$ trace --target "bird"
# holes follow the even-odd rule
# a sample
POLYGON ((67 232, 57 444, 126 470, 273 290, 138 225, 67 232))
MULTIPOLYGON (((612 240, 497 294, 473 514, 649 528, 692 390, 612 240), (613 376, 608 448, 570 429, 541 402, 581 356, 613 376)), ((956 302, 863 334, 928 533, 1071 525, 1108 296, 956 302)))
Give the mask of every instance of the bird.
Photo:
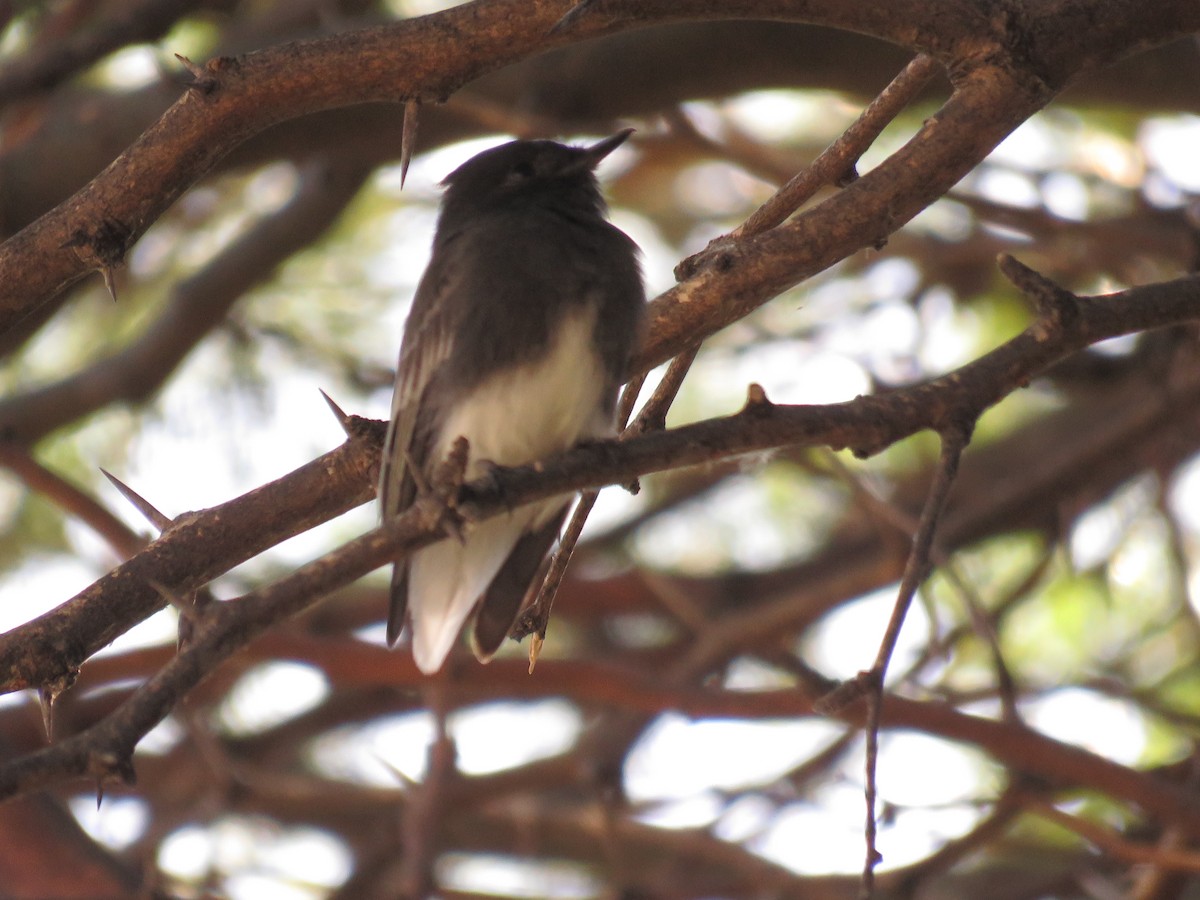
MULTIPOLYGON (((482 477, 495 467, 525 464, 613 434, 616 400, 644 326, 645 294, 638 245, 608 220, 607 207, 595 173, 598 165, 633 133, 630 128, 585 147, 545 140, 516 140, 478 153, 446 176, 429 262, 418 284, 403 333, 378 489, 383 521, 404 513, 461 436, 467 440, 466 480, 482 477)), ((474 524, 394 562, 386 637, 392 647, 409 624, 414 662, 425 675, 437 673, 469 624, 471 648, 481 662, 489 661, 509 633, 565 519, 571 497, 564 495, 527 505, 474 524)))

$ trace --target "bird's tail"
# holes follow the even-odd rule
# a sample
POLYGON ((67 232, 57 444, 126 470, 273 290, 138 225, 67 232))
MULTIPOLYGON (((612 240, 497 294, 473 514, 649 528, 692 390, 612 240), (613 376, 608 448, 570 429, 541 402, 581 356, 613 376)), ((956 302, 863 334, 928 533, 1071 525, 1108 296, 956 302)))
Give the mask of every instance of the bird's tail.
POLYGON ((471 643, 474 654, 482 662, 489 661, 504 641, 521 612, 524 601, 531 588, 541 583, 539 577, 548 551, 558 534, 566 515, 566 504, 546 523, 523 535, 516 543, 502 566, 490 584, 480 606, 471 636, 471 643))
POLYGON ((386 639, 388 647, 394 646, 404 628, 408 602, 408 560, 395 563, 392 574, 390 589, 390 599, 386 635, 386 639))
POLYGON ((484 635, 489 657, 501 643, 518 611, 525 590, 514 585, 521 575, 527 587, 562 520, 564 501, 559 500, 547 509, 544 504, 521 508, 474 525, 462 542, 449 538, 417 551, 409 560, 407 602, 413 633, 412 640, 414 661, 426 675, 438 671, 482 598, 489 609, 484 635), (501 583, 496 590, 496 607, 487 599, 498 575, 501 583), (510 615, 499 636, 494 633, 502 628, 498 619, 510 615))

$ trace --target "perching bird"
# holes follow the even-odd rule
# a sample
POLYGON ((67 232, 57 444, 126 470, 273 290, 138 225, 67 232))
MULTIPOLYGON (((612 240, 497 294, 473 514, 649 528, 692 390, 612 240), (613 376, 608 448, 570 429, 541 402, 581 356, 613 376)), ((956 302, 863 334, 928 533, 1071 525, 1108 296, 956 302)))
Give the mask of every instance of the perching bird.
MULTIPOLYGON (((636 244, 606 219, 606 207, 594 174, 595 167, 631 134, 628 129, 588 147, 572 147, 550 141, 514 141, 478 154, 447 176, 430 262, 419 284, 404 332, 379 487, 383 519, 399 515, 415 500, 418 481, 426 482, 460 435, 469 441, 468 479, 483 475, 488 465, 519 465, 568 449, 580 441, 612 436, 615 402, 641 328, 645 300, 636 244), (425 477, 414 480, 411 464, 425 477)), ((463 541, 451 537, 419 550, 393 568, 387 639, 393 645, 407 620, 411 624, 414 660, 425 674, 438 671, 467 623, 473 620, 471 644, 479 660, 489 660, 506 637, 566 515, 570 497, 554 497, 469 526, 463 541)))

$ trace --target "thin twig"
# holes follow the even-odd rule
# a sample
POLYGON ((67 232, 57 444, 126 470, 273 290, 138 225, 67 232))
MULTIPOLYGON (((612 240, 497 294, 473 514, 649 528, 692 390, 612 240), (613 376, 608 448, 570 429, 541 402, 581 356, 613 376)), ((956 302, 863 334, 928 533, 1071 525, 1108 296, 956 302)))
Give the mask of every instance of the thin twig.
MULTIPOLYGON (((598 497, 598 491, 590 490, 582 494, 545 577, 536 599, 530 608, 530 613, 522 618, 520 633, 524 634, 532 621, 534 634, 529 648, 529 670, 532 674, 545 637, 554 600, 585 524, 598 497)), ((617 414, 618 428, 623 428, 622 439, 665 428, 666 416, 701 346, 697 344, 675 358, 636 420, 626 428, 634 404, 644 382, 644 375, 632 379, 622 396, 617 414)))
POLYGON ((1019 801, 1026 810, 1077 835, 1111 856, 1129 863, 1152 865, 1159 868, 1200 874, 1200 853, 1161 845, 1156 846, 1137 843, 1087 819, 1060 810, 1051 803, 1030 795, 1021 795, 1019 801))
POLYGON ((805 169, 785 184, 732 233, 735 238, 751 236, 772 228, 784 221, 826 184, 842 184, 857 177, 855 170, 858 161, 891 121, 918 95, 941 68, 940 64, 928 56, 922 54, 917 56, 871 101, 852 125, 805 169))
MULTIPOLYGON (((1014 721, 1020 718, 1016 703, 1017 691, 1015 681, 1001 651, 997 632, 983 602, 955 563, 935 541, 930 553, 931 560, 941 569, 946 578, 959 593, 975 634, 986 644, 992 658, 1003 716, 1014 721)), ((831 451, 826 454, 828 463, 870 513, 912 541, 919 528, 919 521, 903 509, 880 497, 831 451)), ((913 665, 910 675, 922 668, 935 654, 935 648, 944 645, 934 636, 927 645, 927 651, 913 665)))
MULTIPOLYGON (((599 490, 590 489, 581 493, 568 525, 552 558, 535 599, 514 629, 514 637, 519 638, 532 633, 528 656, 530 675, 534 671, 539 654, 544 643, 554 601, 585 525, 599 495, 599 490)), ((618 431, 625 428, 645 380, 645 374, 636 376, 629 381, 621 395, 615 417, 618 431)))
POLYGON ((698 342, 674 358, 650 398, 643 407, 636 420, 630 424, 625 437, 630 437, 650 431, 665 429, 667 415, 678 394, 684 380, 700 349, 698 342))
POLYGON ((858 161, 883 130, 911 101, 940 69, 940 64, 924 54, 916 56, 863 111, 855 122, 848 128, 807 167, 793 177, 731 233, 713 240, 705 249, 680 263, 675 272, 677 278, 684 281, 722 253, 729 245, 772 229, 782 223, 805 203, 822 187, 828 184, 846 185, 858 177, 855 168, 858 161))
POLYGON ((838 712, 857 699, 865 698, 867 704, 865 782, 866 820, 865 824, 866 858, 862 875, 862 897, 871 898, 874 890, 874 871, 881 858, 876 845, 877 827, 876 819, 878 743, 885 677, 906 616, 919 585, 925 580, 930 566, 936 526, 955 478, 962 452, 969 442, 974 423, 973 419, 953 424, 941 433, 942 449, 938 467, 926 500, 901 581, 898 596, 872 668, 836 689, 819 702, 818 710, 830 713, 838 712))
POLYGON ((874 884, 874 870, 881 858, 876 845, 876 817, 878 743, 884 682, 906 616, 918 588, 927 576, 937 523, 955 479, 962 453, 969 443, 974 424, 973 420, 941 433, 942 449, 938 467, 925 504, 901 582, 898 597, 871 671, 871 691, 868 695, 868 708, 866 764, 867 850, 863 874, 862 895, 868 898, 872 896, 874 884))

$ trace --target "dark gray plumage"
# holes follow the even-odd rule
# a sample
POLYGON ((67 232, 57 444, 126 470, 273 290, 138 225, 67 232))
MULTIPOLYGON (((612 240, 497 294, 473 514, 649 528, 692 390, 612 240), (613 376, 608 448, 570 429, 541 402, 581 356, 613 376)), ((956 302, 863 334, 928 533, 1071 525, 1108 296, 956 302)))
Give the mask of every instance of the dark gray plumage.
MULTIPOLYGON (((615 400, 639 334, 645 297, 634 242, 605 219, 606 207, 594 175, 595 166, 631 134, 625 131, 589 147, 571 147, 549 141, 515 141, 476 155, 448 176, 430 261, 418 287, 403 338, 379 490, 384 519, 398 515, 412 503, 417 493, 409 462, 428 476, 461 434, 470 444, 467 478, 480 476, 487 463, 516 466, 565 450, 582 440, 612 435, 615 400)), ((387 641, 394 644, 407 620, 412 624, 414 660, 424 673, 437 672, 469 619, 475 655, 486 662, 507 635, 563 521, 570 497, 557 497, 504 514, 470 528, 463 543, 445 539, 397 563, 393 575, 387 641)))

